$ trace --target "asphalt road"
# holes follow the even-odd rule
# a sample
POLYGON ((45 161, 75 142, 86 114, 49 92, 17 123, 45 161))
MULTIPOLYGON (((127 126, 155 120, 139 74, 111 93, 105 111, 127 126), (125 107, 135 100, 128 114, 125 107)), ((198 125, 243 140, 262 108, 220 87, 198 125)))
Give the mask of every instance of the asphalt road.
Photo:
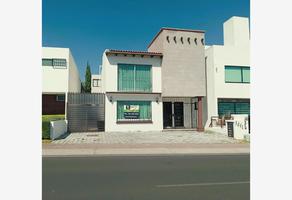
POLYGON ((195 155, 179 156, 116 156, 94 157, 43 157, 43 200, 47 200, 51 199, 58 200, 73 200, 77 199, 84 200, 145 200, 160 200, 164 199, 173 200, 248 200, 250 195, 249 182, 250 170, 249 166, 250 164, 249 155, 195 155))

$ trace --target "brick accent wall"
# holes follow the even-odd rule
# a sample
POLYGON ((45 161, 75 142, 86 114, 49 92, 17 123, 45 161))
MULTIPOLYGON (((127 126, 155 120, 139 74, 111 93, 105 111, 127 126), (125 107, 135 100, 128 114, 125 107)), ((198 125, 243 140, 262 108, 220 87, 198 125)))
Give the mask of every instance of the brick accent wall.
POLYGON ((57 95, 49 94, 43 94, 42 97, 42 113, 43 115, 56 114, 65 114, 65 101, 57 101, 56 98, 57 95))

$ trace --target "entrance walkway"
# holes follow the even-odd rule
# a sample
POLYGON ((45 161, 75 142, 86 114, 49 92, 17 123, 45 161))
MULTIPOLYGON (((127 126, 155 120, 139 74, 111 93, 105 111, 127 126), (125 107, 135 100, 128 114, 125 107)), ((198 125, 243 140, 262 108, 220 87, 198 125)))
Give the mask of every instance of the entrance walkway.
POLYGON ((161 132, 113 132, 109 133, 101 132, 77 133, 71 133, 66 137, 62 139, 56 140, 51 143, 55 144, 180 144, 184 143, 195 144, 220 144, 241 143, 241 141, 235 140, 224 135, 219 133, 208 133, 192 131, 165 131, 161 132))

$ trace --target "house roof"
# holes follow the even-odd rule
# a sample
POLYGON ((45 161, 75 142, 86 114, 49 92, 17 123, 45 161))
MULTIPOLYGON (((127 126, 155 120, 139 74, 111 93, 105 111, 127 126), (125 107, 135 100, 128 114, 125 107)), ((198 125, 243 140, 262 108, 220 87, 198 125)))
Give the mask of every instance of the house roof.
POLYGON ((141 55, 156 56, 163 56, 163 54, 158 52, 153 52, 143 51, 139 51, 125 50, 121 50, 109 49, 105 51, 106 55, 113 54, 117 54, 132 55, 141 55))
POLYGON ((155 40, 160 34, 163 30, 177 31, 190 32, 201 33, 205 33, 205 31, 201 30, 185 29, 175 28, 163 27, 163 29, 162 27, 158 33, 157 33, 148 46, 148 48, 150 47, 155 40))

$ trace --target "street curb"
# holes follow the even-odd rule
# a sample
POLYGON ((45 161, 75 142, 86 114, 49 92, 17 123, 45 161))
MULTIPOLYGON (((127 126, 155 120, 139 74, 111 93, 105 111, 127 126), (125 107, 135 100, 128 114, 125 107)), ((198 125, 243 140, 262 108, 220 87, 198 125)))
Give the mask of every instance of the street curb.
POLYGON ((43 149, 42 155, 45 157, 50 156, 116 156, 133 155, 133 156, 137 155, 141 156, 146 155, 197 155, 212 154, 216 155, 221 154, 250 154, 250 148, 114 148, 106 149, 108 148, 102 149, 93 148, 73 149, 64 149, 58 148, 60 149, 43 149))

